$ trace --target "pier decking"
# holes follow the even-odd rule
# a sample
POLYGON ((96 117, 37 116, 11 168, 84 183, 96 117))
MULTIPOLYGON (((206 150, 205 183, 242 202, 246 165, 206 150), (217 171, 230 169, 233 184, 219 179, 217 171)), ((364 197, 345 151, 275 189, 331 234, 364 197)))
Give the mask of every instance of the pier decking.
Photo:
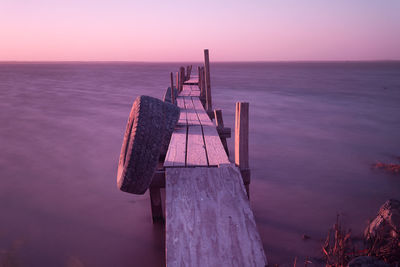
MULTIPOLYGON (((210 112, 206 112, 201 101, 201 80, 197 77, 193 77, 180 86, 182 90, 176 98, 176 103, 181 109, 179 121, 172 135, 164 163, 165 173, 166 207, 166 266, 267 266, 267 261, 251 209, 242 174, 248 174, 248 166, 243 170, 229 161, 227 153, 221 140, 221 133, 217 131, 217 126, 209 117, 210 112)), ((153 193, 152 201, 159 198, 153 193)))

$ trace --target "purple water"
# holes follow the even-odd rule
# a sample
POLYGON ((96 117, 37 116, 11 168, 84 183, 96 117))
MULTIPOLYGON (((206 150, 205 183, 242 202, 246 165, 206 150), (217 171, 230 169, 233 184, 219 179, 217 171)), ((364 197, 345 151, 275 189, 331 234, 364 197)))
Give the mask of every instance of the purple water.
MULTIPOLYGON (((0 260, 21 266, 160 266, 164 264, 164 227, 152 224, 148 193, 138 196, 120 192, 116 185, 116 171, 123 135, 131 105, 136 96, 143 94, 161 98, 169 82, 169 71, 175 71, 182 64, 136 63, 0 63, 0 260)), ((320 256, 320 247, 338 212, 342 214, 345 225, 358 235, 362 232, 368 219, 372 218, 381 204, 388 198, 400 198, 400 176, 369 168, 375 161, 396 162, 400 152, 400 62, 344 63, 216 63, 211 65, 213 102, 215 107, 223 110, 225 125, 234 129, 234 105, 236 101, 250 101, 250 161, 252 172, 251 203, 269 262, 291 267, 296 256, 299 262, 306 258, 320 256), (310 235, 311 240, 302 240, 302 234, 310 235)), ((229 140, 231 151, 234 144, 229 140)), ((315 265, 322 264, 313 259, 315 265)))

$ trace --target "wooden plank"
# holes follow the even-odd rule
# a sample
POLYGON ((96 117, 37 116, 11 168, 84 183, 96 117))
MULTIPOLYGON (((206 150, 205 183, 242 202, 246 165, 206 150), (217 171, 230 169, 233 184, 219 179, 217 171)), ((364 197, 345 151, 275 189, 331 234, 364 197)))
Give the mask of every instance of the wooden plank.
POLYGON ((186 96, 188 97, 183 97, 185 104, 187 116, 187 124, 190 125, 200 125, 200 122, 196 112, 196 110, 193 104, 192 100, 190 96, 186 96))
POLYGON ((192 77, 183 84, 187 84, 196 85, 199 83, 199 79, 198 76, 190 76, 192 77))
POLYGON ((176 128, 171 137, 171 138, 168 149, 165 159, 164 163, 164 167, 185 167, 186 165, 186 145, 187 127, 185 124, 184 126, 176 128))
POLYGON ((199 119, 202 126, 203 133, 205 145, 206 147, 207 155, 209 166, 217 166, 221 164, 228 164, 230 163, 226 152, 224 148, 218 133, 214 124, 206 113, 198 97, 193 97, 192 101, 199 119))
POLYGON ((183 125, 187 125, 187 115, 184 100, 182 97, 177 97, 177 105, 181 110, 179 119, 177 124, 182 126, 183 125))
POLYGON ((186 166, 208 166, 208 163, 205 146, 201 125, 199 120, 194 106, 191 97, 182 97, 184 98, 187 115, 188 130, 187 145, 187 155, 186 166))
POLYGON ((215 128, 215 124, 211 121, 209 117, 205 111, 203 106, 199 98, 197 97, 191 97, 192 102, 196 113, 202 125, 214 126, 215 128))
POLYGON ((166 169, 166 265, 170 267, 181 266, 268 266, 260 237, 256 227, 255 220, 248 201, 240 174, 236 167, 230 165, 218 168, 172 168, 166 169))
POLYGON ((186 165, 187 167, 200 166, 208 166, 208 164, 205 147, 202 130, 200 125, 188 125, 187 151, 187 156, 186 165))
POLYGON ((195 97, 200 97, 200 91, 196 90, 192 90, 190 94, 190 96, 195 97))

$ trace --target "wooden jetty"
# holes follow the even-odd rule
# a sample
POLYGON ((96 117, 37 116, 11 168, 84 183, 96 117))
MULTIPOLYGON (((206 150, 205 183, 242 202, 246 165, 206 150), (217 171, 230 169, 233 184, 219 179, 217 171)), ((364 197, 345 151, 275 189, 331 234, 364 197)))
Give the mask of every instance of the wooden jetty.
POLYGON ((177 72, 175 86, 173 80, 175 75, 171 72, 171 88, 177 87, 178 96, 173 95, 175 90, 171 90, 171 102, 176 104, 181 110, 179 121, 172 135, 168 149, 161 162, 150 187, 151 208, 154 222, 166 221, 166 266, 267 266, 267 261, 248 198, 250 178, 248 158, 248 121, 249 103, 236 103, 235 140, 235 163, 229 162, 226 138, 230 137, 230 129, 224 127, 221 110, 212 110, 210 78, 209 53, 205 50, 205 65, 197 68, 198 76, 191 76, 192 67, 182 68, 177 72), (165 188, 165 220, 162 208, 162 200, 160 188, 165 188))

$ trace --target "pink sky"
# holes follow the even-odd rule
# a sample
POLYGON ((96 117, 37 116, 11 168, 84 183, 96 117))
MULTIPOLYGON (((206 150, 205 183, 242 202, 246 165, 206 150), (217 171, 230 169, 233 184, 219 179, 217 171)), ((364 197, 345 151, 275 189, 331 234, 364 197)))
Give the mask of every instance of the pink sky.
POLYGON ((333 1, 317 0, 262 0, 230 1, 218 0, 188 1, 172 0, 168 1, 98 0, 0 0, 0 61, 17 60, 23 61, 38 60, 61 60, 186 61, 201 61, 203 48, 209 48, 213 61, 294 60, 400 60, 400 0, 337 0, 333 1))

